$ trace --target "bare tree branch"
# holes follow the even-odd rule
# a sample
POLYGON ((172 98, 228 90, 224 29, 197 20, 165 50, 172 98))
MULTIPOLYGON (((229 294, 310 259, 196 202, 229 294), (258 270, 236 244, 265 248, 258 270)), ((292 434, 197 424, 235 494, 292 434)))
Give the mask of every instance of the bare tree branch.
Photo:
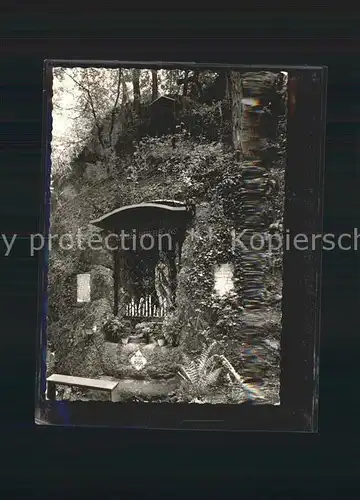
POLYGON ((94 120, 96 129, 97 129, 97 133, 100 144, 104 150, 105 148, 104 143, 101 136, 101 128, 98 122, 97 116, 96 114, 94 105, 91 94, 88 88, 87 88, 79 82, 70 74, 65 71, 64 73, 68 76, 83 90, 84 90, 88 97, 87 103, 88 102, 89 103, 94 120))

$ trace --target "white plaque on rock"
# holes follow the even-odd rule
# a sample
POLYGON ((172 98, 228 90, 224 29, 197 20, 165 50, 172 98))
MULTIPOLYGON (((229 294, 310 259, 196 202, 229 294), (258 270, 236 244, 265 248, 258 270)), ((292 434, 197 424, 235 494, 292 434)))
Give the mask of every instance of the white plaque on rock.
POLYGON ((78 274, 77 277, 77 302, 80 303, 90 302, 91 298, 90 279, 90 274, 86 273, 88 274, 78 274))
POLYGON ((131 355, 130 361, 131 365, 137 370, 139 371, 144 368, 147 363, 147 361, 145 357, 143 355, 139 349, 132 357, 131 355))
POLYGON ((233 266, 229 263, 225 263, 227 264, 222 264, 216 267, 214 271, 214 288, 219 296, 223 296, 234 289, 233 276, 233 266))

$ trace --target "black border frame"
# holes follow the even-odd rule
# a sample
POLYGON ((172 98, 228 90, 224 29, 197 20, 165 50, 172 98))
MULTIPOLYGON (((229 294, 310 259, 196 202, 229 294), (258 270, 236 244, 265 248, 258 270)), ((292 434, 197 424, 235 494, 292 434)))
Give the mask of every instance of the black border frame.
MULTIPOLYGON (((48 401, 44 399, 45 375, 44 345, 46 338, 45 322, 47 303, 46 296, 47 280, 47 247, 41 252, 44 266, 40 271, 38 320, 39 324, 35 423, 47 425, 119 427, 178 430, 288 431, 313 432, 317 431, 320 303, 321 248, 300 253, 293 249, 285 252, 284 261, 283 327, 281 345, 281 405, 210 405, 125 403, 48 401)), ((52 68, 56 66, 77 67, 82 66, 172 69, 181 68, 252 70, 288 70, 289 79, 296 79, 296 103, 294 116, 288 116, 288 138, 284 226, 295 233, 313 234, 322 232, 322 216, 327 69, 322 66, 251 65, 184 62, 68 60, 44 60, 44 97, 42 147, 42 186, 46 202, 42 209, 40 220, 44 235, 48 235, 50 210, 50 153, 50 140, 48 133, 51 117, 52 68)))

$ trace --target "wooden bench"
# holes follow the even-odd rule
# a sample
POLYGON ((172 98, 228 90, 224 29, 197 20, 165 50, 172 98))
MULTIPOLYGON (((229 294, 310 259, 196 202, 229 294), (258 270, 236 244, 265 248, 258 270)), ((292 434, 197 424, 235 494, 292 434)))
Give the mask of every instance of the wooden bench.
POLYGON ((64 375, 58 374, 53 374, 47 378, 47 396, 51 401, 56 399, 55 385, 58 384, 69 386, 83 387, 97 390, 101 390, 108 391, 110 396, 110 401, 114 402, 114 390, 117 386, 119 382, 98 379, 94 379, 78 377, 64 375))

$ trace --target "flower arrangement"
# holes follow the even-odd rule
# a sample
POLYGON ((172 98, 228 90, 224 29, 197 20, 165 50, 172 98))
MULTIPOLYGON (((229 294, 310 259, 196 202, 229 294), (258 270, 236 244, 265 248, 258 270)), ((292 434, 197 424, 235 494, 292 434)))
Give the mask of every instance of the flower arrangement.
POLYGON ((115 316, 113 316, 106 321, 103 326, 103 329, 106 339, 111 342, 118 342, 122 338, 127 335, 127 331, 126 324, 122 320, 115 316))

